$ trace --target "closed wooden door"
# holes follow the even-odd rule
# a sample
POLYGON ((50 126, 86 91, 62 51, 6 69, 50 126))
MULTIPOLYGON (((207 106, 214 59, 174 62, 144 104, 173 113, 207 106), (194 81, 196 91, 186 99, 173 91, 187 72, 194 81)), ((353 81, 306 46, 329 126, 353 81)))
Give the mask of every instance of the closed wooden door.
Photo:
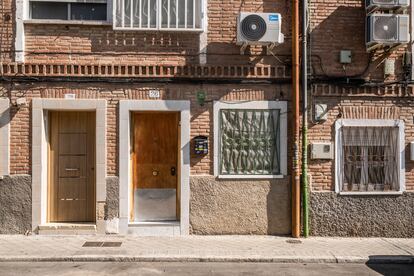
POLYGON ((134 127, 133 134, 133 170, 132 197, 135 199, 130 203, 136 205, 131 208, 131 217, 140 218, 134 220, 143 220, 174 219, 170 216, 176 216, 178 203, 176 195, 177 191, 178 170, 177 166, 178 152, 178 135, 179 113, 165 112, 144 112, 133 114, 133 122, 134 127))
POLYGON ((49 112, 49 131, 50 135, 49 144, 49 221, 54 222, 90 222, 95 221, 95 116, 95 112, 49 112))

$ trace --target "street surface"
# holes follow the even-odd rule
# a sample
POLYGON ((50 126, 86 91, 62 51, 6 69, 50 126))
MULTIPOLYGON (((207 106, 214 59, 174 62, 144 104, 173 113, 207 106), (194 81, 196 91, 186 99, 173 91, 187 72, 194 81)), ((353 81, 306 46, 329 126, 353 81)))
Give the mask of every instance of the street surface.
POLYGON ((288 264, 266 263, 180 263, 171 262, 165 263, 160 262, 144 263, 127 262, 119 263, 105 262, 87 263, 57 262, 53 263, 47 262, 0 262, 0 275, 32 275, 54 276, 79 275, 166 275, 172 276, 179 275, 240 275, 288 275, 297 276, 304 275, 308 276, 319 275, 329 276, 334 275, 395 275, 410 276, 414 275, 414 265, 402 264, 382 265, 366 264, 288 264))

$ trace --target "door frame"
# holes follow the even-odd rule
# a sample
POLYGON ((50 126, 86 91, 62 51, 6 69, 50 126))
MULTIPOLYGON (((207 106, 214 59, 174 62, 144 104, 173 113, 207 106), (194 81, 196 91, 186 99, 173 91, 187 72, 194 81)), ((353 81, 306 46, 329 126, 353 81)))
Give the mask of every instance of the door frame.
POLYGON ((0 178, 4 175, 9 175, 10 167, 9 163, 10 157, 9 143, 10 139, 10 106, 9 108, 10 102, 8 98, 4 99, 2 98, 0 101, 0 178))
POLYGON ((32 231, 37 231, 39 226, 47 225, 48 199, 48 148, 49 140, 48 117, 48 111, 96 111, 95 132, 95 169, 96 177, 95 181, 96 193, 95 197, 96 205, 96 228, 98 233, 105 233, 106 227, 104 217, 100 214, 103 209, 106 202, 106 104, 106 100, 102 99, 48 99, 36 98, 32 100, 32 231))
POLYGON ((128 233, 132 233, 140 235, 152 235, 156 236, 163 235, 189 235, 189 223, 190 177, 190 101, 176 100, 120 100, 119 107, 119 179, 120 183, 119 192, 119 232, 124 234, 128 233), (180 135, 179 148, 180 152, 179 161, 179 179, 177 185, 179 185, 180 209, 180 221, 174 224, 156 223, 142 223, 129 221, 129 211, 131 199, 129 189, 132 178, 131 171, 132 163, 130 159, 131 145, 131 113, 139 111, 153 111, 157 112, 168 111, 175 111, 180 112, 180 122, 179 129, 180 135), (178 224, 179 229, 175 230, 178 224))

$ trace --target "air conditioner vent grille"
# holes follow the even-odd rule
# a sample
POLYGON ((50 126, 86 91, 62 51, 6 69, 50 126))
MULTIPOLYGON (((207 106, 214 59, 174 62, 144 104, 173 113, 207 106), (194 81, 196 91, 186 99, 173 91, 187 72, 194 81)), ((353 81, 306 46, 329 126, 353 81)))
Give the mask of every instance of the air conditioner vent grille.
POLYGON ((247 39, 251 41, 257 41, 261 39, 265 34, 267 29, 265 20, 260 16, 255 14, 254 14, 246 16, 242 21, 241 24, 241 32, 243 36, 247 39))
POLYGON ((374 38, 376 39, 393 41, 398 39, 398 21, 397 17, 376 17, 374 21, 374 38))

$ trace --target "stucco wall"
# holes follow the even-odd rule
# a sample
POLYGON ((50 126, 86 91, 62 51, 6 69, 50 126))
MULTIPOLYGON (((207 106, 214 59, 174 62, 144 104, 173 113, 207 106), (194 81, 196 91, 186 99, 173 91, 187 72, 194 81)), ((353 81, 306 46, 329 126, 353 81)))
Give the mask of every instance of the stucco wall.
POLYGON ((378 237, 414 237, 414 193, 410 192, 405 193, 399 196, 340 196, 333 192, 312 192, 310 198, 310 223, 312 236, 339 236, 378 237))
POLYGON ((0 182, 0 234, 24 234, 26 231, 31 230, 32 206, 31 176, 27 175, 16 175, 12 176, 5 176, 0 182))
POLYGON ((282 235, 291 234, 291 223, 290 216, 291 212, 290 189, 289 179, 286 177, 281 180, 219 180, 211 176, 194 176, 190 178, 191 193, 190 204, 190 222, 192 234, 259 234, 282 235))
POLYGON ((119 179, 118 177, 110 176, 112 177, 107 177, 106 182, 106 195, 107 193, 105 212, 105 220, 108 220, 119 217, 119 179))

